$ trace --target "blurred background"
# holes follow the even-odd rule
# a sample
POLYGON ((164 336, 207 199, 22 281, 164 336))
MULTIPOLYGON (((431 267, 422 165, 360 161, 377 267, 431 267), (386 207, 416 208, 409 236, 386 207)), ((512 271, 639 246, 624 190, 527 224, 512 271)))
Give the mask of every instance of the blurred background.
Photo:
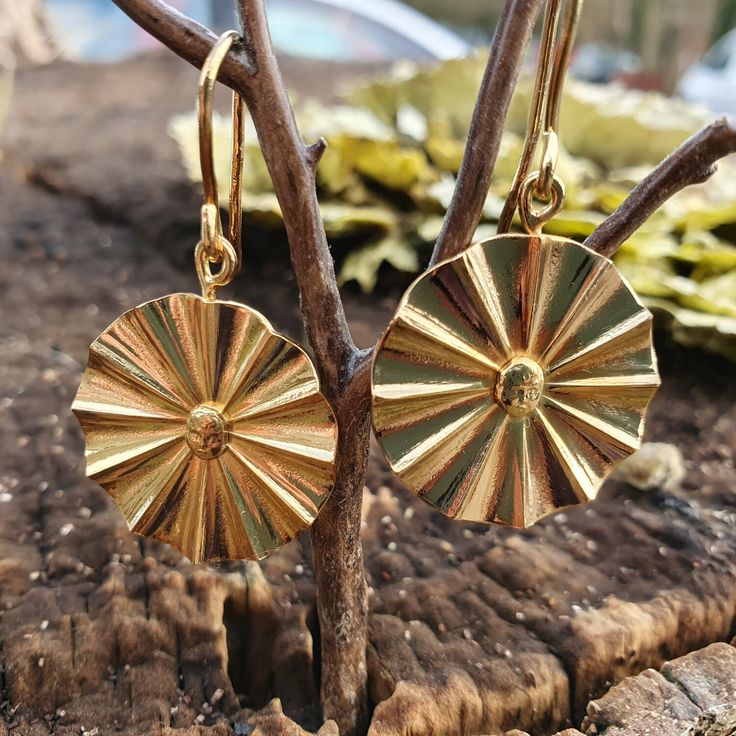
MULTIPOLYGON (((699 0, 695 13, 693 0, 587 0, 572 72, 579 78, 599 83, 622 79, 630 87, 680 93, 719 112, 736 107, 736 34, 729 33, 736 24, 736 0, 699 0)), ((352 0, 267 0, 274 42, 279 50, 293 56, 345 62, 383 62, 407 57, 426 61, 462 55, 466 48, 487 43, 499 16, 502 0, 406 0, 379 0, 369 3, 352 0)), ((71 59, 115 61, 156 47, 155 42, 129 22, 110 0, 1 0, 0 5, 0 32, 24 61, 41 62, 60 55, 71 59)), ((173 5, 188 15, 217 30, 233 26, 233 12, 230 0, 174 0, 173 5)))

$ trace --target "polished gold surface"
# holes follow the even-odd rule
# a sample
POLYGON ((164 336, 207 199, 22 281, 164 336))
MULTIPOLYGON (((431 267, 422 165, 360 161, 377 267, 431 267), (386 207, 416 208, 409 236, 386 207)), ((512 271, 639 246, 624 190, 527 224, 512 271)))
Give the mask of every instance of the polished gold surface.
POLYGON ((539 46, 538 61, 526 134, 519 163, 508 196, 500 214, 497 231, 502 234, 510 230, 514 214, 518 207, 525 229, 529 232, 535 231, 558 212, 564 202, 564 189, 560 180, 555 177, 558 154, 559 116, 565 78, 579 24, 583 0, 568 0, 559 38, 557 33, 563 0, 547 0, 539 46), (525 219, 525 213, 533 213, 530 197, 523 195, 526 187, 528 195, 533 195, 549 205, 525 219), (541 165, 538 171, 530 175, 531 163, 542 137, 541 165))
POLYGON ((229 284, 242 266, 242 182, 244 155, 244 101, 239 93, 234 92, 232 105, 233 131, 229 203, 230 211, 228 237, 224 237, 218 197, 218 187, 215 173, 213 139, 213 99, 218 74, 222 63, 233 45, 244 40, 237 32, 231 30, 223 33, 215 43, 205 60, 200 73, 197 103, 200 159, 204 196, 204 203, 201 209, 201 238, 195 249, 195 264, 204 300, 215 301, 217 289, 229 284), (212 265, 218 265, 214 271, 212 265))
POLYGON ((506 365, 500 368, 497 375, 495 389, 495 398, 508 414, 515 417, 527 416, 535 411, 544 387, 544 374, 540 365, 536 362, 525 357, 514 357, 508 361, 506 365))
MULTIPOLYGON (((220 67, 234 44, 243 42, 242 36, 233 30, 227 30, 217 39, 204 62, 200 73, 197 103, 200 162, 205 202, 202 215, 202 242, 208 257, 213 263, 221 260, 219 241, 223 234, 218 198, 218 189, 215 173, 213 139, 213 98, 220 67)), ((244 124, 245 104, 241 95, 234 90, 232 100, 232 113, 233 127, 229 205, 229 227, 227 240, 235 251, 236 272, 240 270, 241 256, 242 210, 242 182, 244 155, 244 124)))
POLYGON ((229 302, 208 302, 191 294, 174 294, 145 304, 122 315, 91 346, 89 364, 73 406, 86 436, 87 473, 114 497, 134 531, 170 543, 194 561, 241 558, 261 558, 309 526, 332 488, 337 435, 336 423, 330 407, 319 391, 318 379, 309 358, 298 346, 276 333, 257 311, 229 302))
POLYGON ((659 383, 651 333, 651 316, 608 260, 575 242, 550 236, 503 235, 475 245, 416 280, 406 293, 375 355, 373 370, 373 419, 377 437, 392 468, 409 488, 446 514, 457 519, 527 526, 552 510, 591 499, 614 464, 639 447, 644 412, 659 383))

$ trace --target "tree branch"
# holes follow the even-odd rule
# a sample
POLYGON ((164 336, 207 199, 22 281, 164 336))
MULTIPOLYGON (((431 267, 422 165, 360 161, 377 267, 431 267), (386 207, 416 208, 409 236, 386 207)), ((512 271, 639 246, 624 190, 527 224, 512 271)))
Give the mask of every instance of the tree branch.
POLYGON ((363 493, 367 472, 371 431, 371 356, 366 350, 350 368, 351 379, 343 395, 335 407, 340 432, 338 441, 336 483, 329 500, 320 512, 312 527, 313 558, 318 593, 320 632, 321 696, 323 714, 337 722, 340 735, 361 736, 367 732, 370 719, 366 654, 368 643, 368 606, 362 546, 360 536, 363 493))
MULTIPOLYGON (((116 5, 137 24, 182 58, 194 66, 200 69, 217 38, 211 31, 160 0, 112 0, 116 5)), ((244 47, 233 47, 222 65, 218 79, 230 87, 243 93, 250 83, 254 70, 254 64, 244 47)))
MULTIPOLYGON (((323 714, 336 720, 343 736, 359 736, 367 730, 368 714, 366 658, 367 628, 366 590, 360 535, 360 515, 370 436, 370 351, 358 352, 349 331, 316 196, 315 173, 326 144, 322 139, 307 147, 302 141, 270 41, 263 0, 236 0, 243 28, 244 43, 230 52, 222 67, 220 79, 243 95, 252 117, 284 219, 306 329, 325 394, 331 400, 340 428, 335 487, 312 529, 320 627, 323 714)), ((515 83, 543 0, 506 0, 481 86, 455 191, 433 254, 433 263, 456 254, 469 244, 480 219, 501 142, 502 130, 515 83)), ((717 159, 736 150, 736 131, 723 120, 692 138, 638 185, 623 205, 587 240, 588 245, 606 254, 611 253, 659 206, 682 187, 708 178, 717 159)), ((114 0, 134 21, 192 64, 200 68, 216 39, 210 31, 158 0, 114 0)))
MULTIPOLYGON (((340 428, 334 489, 312 529, 321 639, 322 704, 324 717, 336 719, 342 735, 353 736, 367 730, 368 710, 366 657, 367 627, 366 587, 360 538, 362 491, 365 479, 370 433, 370 383, 367 356, 356 349, 350 334, 337 284, 315 189, 315 172, 327 144, 321 139, 309 147, 303 144, 273 51, 262 0, 236 0, 244 35, 243 47, 231 53, 223 64, 220 80, 242 93, 249 110, 282 212, 290 247, 291 261, 298 285, 305 329, 314 354, 323 392, 331 402, 340 428)), ((211 32, 158 0, 114 0, 134 21, 192 64, 200 68, 216 38, 211 32)))
POLYGON ((609 217, 586 239, 585 244, 592 249, 606 256, 610 256, 665 202, 674 195, 688 186, 706 181, 716 171, 716 164, 719 159, 736 152, 736 128, 724 118, 713 123, 694 135, 686 141, 638 184, 615 212, 609 217))
POLYGON ((307 148, 302 141, 284 83, 271 44, 267 21, 262 0, 237 0, 245 42, 256 67, 251 82, 243 92, 260 141, 264 156, 282 212, 290 246, 291 260, 299 288, 306 333, 314 352, 327 397, 335 401, 349 376, 342 368, 352 363, 357 351, 350 334, 334 271, 334 265, 327 241, 315 188, 315 170, 326 145, 323 140, 307 148))
POLYGON ((453 195, 431 258, 430 265, 456 255, 469 245, 479 223, 497 159, 509 106, 533 31, 538 16, 543 5, 543 0, 507 0, 495 34, 472 119, 464 154, 453 195))

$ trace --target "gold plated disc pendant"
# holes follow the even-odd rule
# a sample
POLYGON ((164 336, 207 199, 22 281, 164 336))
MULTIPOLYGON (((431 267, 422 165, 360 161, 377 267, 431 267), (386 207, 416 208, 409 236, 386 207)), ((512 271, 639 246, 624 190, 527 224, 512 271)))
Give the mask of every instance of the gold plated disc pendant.
POLYGON ((373 424, 388 463, 409 488, 451 518, 526 527, 556 508, 591 500, 615 463, 632 453, 640 444, 645 410, 659 383, 652 338, 651 316, 609 260, 570 239, 535 234, 498 236, 473 246, 418 278, 406 293, 376 352, 373 368, 373 424))
POLYGON ((86 435, 87 474, 109 492, 122 510, 132 530, 172 544, 193 561, 262 557, 310 526, 333 487, 337 428, 331 408, 321 392, 312 362, 300 347, 277 333, 260 313, 242 305, 221 301, 207 301, 192 294, 174 294, 146 303, 120 316, 91 346, 89 363, 72 408, 86 435))

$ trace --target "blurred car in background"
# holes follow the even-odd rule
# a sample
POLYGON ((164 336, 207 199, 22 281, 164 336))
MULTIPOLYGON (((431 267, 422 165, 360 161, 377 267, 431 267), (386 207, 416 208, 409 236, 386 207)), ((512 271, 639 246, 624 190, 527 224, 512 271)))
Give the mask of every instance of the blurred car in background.
POLYGON ((395 0, 266 0, 272 39, 276 50, 294 57, 344 62, 387 62, 404 59, 420 62, 440 61, 465 56, 470 50, 469 45, 453 32, 408 6, 395 0))
MULTIPOLYGON (((45 0, 44 4, 55 43, 64 57, 76 61, 115 61, 156 48, 158 42, 129 20, 125 14, 110 0, 45 0)), ((202 11, 204 4, 201 0, 172 0, 169 4, 203 23, 202 11)))
MULTIPOLYGON (((266 0, 272 39, 276 51, 294 57, 338 62, 383 63, 406 59, 422 63, 462 57, 470 51, 470 45, 458 35, 397 0, 266 0)), ((156 48, 156 42, 127 18, 110 0, 47 0, 48 13, 64 50, 69 57, 80 60, 113 61, 156 48)), ((198 21, 220 32, 235 24, 232 5, 221 0, 169 0, 171 5, 198 21)))
POLYGON ((677 91, 687 101, 703 105, 716 114, 736 114, 736 28, 721 38, 703 57, 700 61, 692 65, 685 73, 679 83, 677 91))

